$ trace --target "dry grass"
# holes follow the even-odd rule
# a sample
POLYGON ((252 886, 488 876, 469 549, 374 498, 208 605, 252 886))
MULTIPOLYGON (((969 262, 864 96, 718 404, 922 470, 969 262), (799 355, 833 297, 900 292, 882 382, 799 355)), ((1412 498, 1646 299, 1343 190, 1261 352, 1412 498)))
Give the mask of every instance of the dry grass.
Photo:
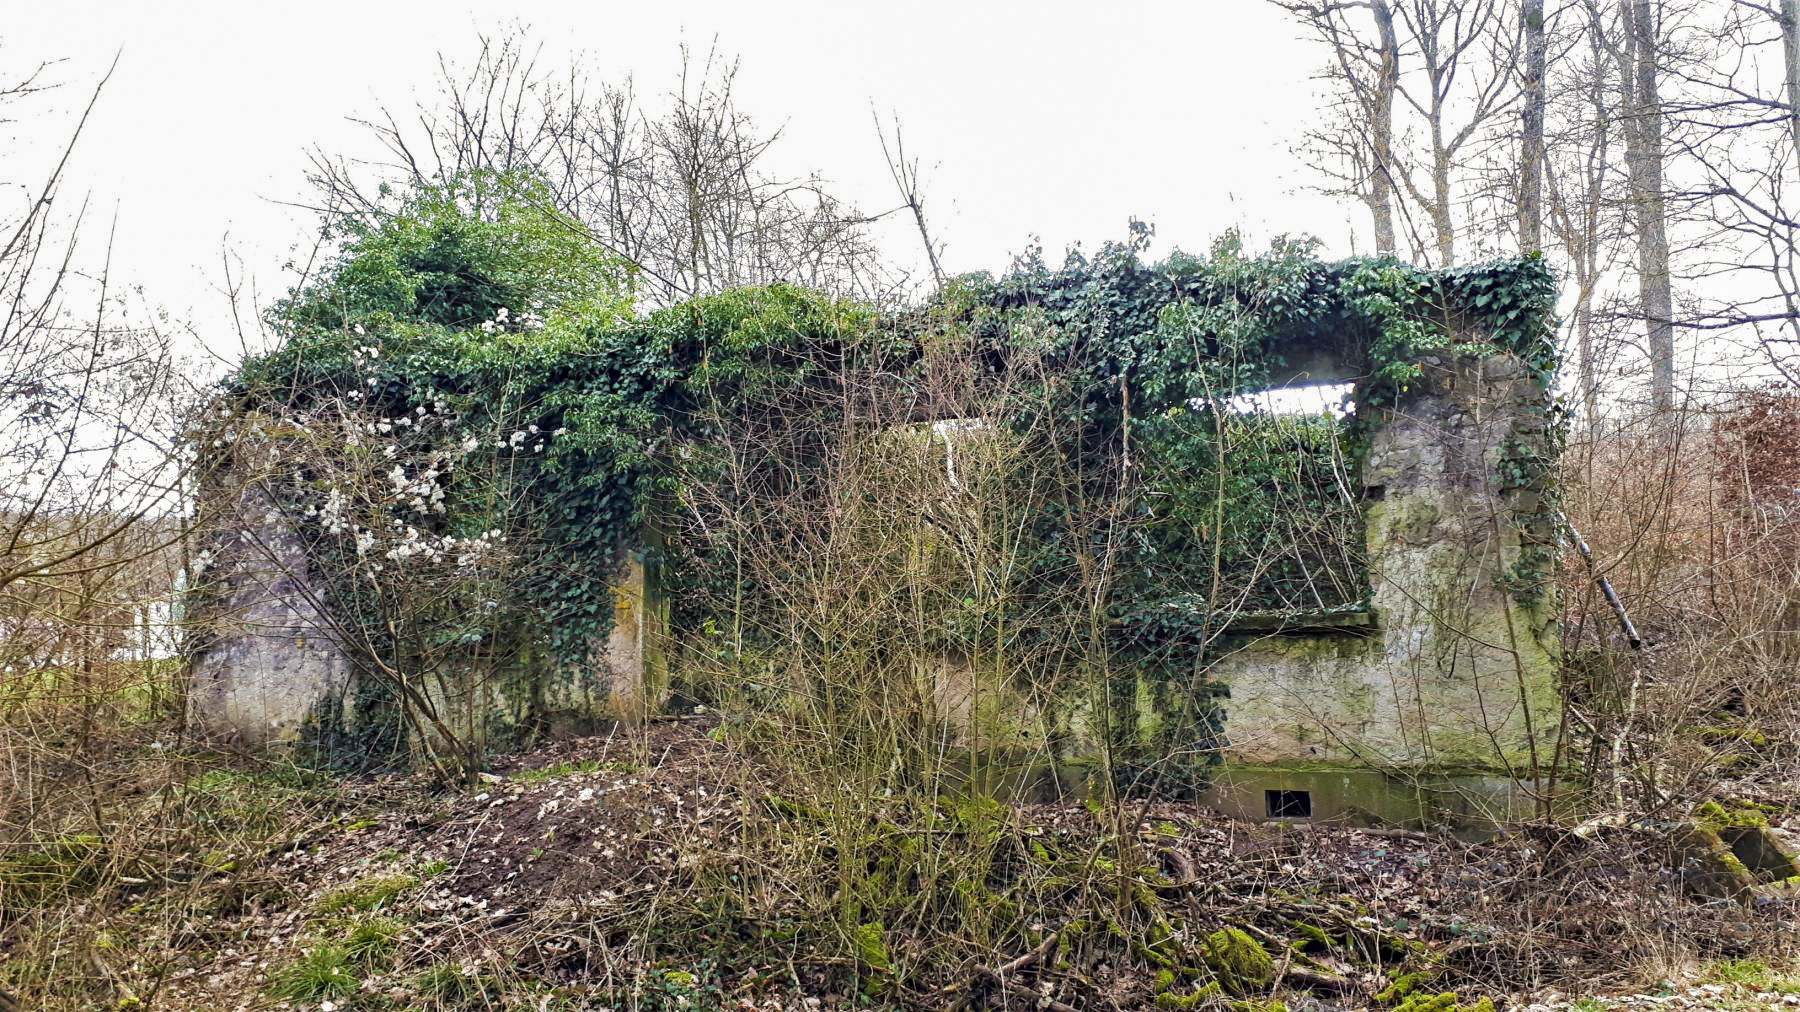
POLYGON ((1223 927, 1242 929, 1273 957, 1281 978, 1237 986, 1236 1001, 1317 996, 1344 1007, 1385 1007, 1378 995, 1405 978, 1470 1000, 1551 989, 1631 991, 1644 967, 1757 959, 1770 966, 1794 949, 1795 912, 1686 899, 1655 833, 1621 829, 1586 838, 1544 826, 1481 845, 1444 837, 1333 829, 1295 831, 1233 823, 1189 805, 1115 806, 843 797, 795 775, 778 754, 704 719, 558 745, 514 761, 543 775, 504 778, 475 793, 447 794, 414 775, 342 782, 200 755, 153 760, 184 778, 159 804, 172 831, 136 865, 89 880, 61 897, 43 897, 7 925, 0 983, 28 1008, 91 1009, 134 998, 155 1009, 269 1009, 284 999, 362 1009, 802 1008, 809 996, 825 1007, 989 1007, 1049 1001, 1076 1008, 1142 1008, 1197 995, 1222 974, 1204 940, 1223 927))

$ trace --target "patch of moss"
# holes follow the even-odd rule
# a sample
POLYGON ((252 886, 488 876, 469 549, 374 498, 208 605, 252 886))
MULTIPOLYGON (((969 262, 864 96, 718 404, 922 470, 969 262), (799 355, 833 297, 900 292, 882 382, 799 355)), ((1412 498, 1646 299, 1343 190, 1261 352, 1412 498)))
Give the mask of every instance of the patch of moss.
POLYGON ((1316 925, 1305 922, 1298 922, 1293 926, 1297 937, 1292 944, 1295 949, 1302 952, 1330 950, 1338 947, 1341 943, 1337 938, 1316 925))
POLYGON ((1735 853, 1726 850, 1720 852, 1717 856, 1719 862, 1732 875, 1745 879, 1754 879, 1753 875, 1749 869, 1735 853))
POLYGON ((1158 1008, 1172 1010, 1190 1010, 1210 1007, 1219 1002, 1222 997, 1222 992, 1218 982, 1210 982, 1195 990, 1185 994, 1178 994, 1166 989, 1157 995, 1155 1003, 1158 1008))
POLYGON ((1466 1004, 1460 1003, 1458 993, 1454 991, 1434 992, 1416 991, 1392 1007, 1393 1012, 1496 1012, 1490 998, 1482 997, 1471 1003, 1466 1004))
POLYGON ((91 834, 70 834, 54 838, 41 848, 0 857, 0 892, 5 894, 9 905, 27 907, 51 898, 80 895, 94 888, 99 882, 105 848, 99 836, 91 834))
POLYGON ((1415 971, 1394 976, 1387 987, 1376 995, 1376 1001, 1390 1005, 1401 1002, 1432 982, 1436 975, 1434 971, 1415 971))
POLYGON ((1697 806, 1693 814, 1694 821, 1700 828, 1716 833, 1727 828, 1762 828, 1768 825, 1767 815, 1757 807, 1748 805, 1734 805, 1729 808, 1714 799, 1697 806))
POLYGON ((1234 1012, 1288 1012, 1284 1001, 1278 999, 1260 1000, 1234 1000, 1225 998, 1218 982, 1210 982, 1185 995, 1165 992, 1158 994, 1155 1003, 1157 1008, 1177 1011, 1222 1008, 1234 1012))
POLYGON ((890 954, 885 944, 883 924, 879 921, 860 924, 850 932, 850 941, 851 947, 858 960, 868 967, 890 974, 894 969, 890 954))
POLYGON ((1712 745, 1730 745, 1737 744, 1759 749, 1768 747, 1769 740, 1766 734, 1754 728, 1702 726, 1693 728, 1688 733, 1706 743, 1712 745))
POLYGON ((1202 941, 1203 959, 1221 986, 1228 992, 1241 995, 1265 992, 1272 986, 1275 975, 1275 962, 1261 944, 1241 928, 1226 927, 1207 935, 1202 941))

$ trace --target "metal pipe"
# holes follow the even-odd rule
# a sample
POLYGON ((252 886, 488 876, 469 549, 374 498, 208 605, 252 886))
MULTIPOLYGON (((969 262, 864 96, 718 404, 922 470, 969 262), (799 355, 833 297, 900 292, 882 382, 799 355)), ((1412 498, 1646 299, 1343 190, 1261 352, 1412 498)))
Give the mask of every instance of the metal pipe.
POLYGON ((1557 517, 1574 538, 1577 549, 1584 561, 1590 576, 1601 591, 1614 613, 1631 647, 1635 650, 1642 650, 1642 640, 1621 600, 1608 580, 1596 571, 1593 556, 1589 547, 1580 533, 1560 510, 1557 517))

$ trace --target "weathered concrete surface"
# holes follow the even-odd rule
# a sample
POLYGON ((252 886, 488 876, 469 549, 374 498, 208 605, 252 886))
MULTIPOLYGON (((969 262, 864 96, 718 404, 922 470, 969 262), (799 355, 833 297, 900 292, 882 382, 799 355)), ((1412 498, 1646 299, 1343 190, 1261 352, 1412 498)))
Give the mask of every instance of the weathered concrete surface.
MULTIPOLYGON (((362 739, 398 734, 420 745, 408 727, 365 727, 370 721, 399 722, 403 715, 392 706, 372 710, 356 704, 358 692, 372 687, 377 676, 358 672, 322 606, 324 591, 309 571, 301 545, 261 491, 242 486, 234 493, 239 529, 223 538, 191 619, 203 632, 192 657, 188 725, 201 735, 257 747, 319 745, 329 730, 332 748, 362 739)), ((412 686, 456 737, 485 749, 522 744, 532 734, 566 735, 589 732, 611 720, 639 721, 666 703, 669 682, 663 646, 668 608, 641 556, 623 558, 612 582, 615 626, 584 668, 554 662, 545 650, 530 651, 497 670, 491 663, 419 674, 412 686)))
POLYGON ((1670 865, 1679 873, 1685 888, 1699 896, 1718 899, 1733 899, 1745 902, 1800 897, 1800 853, 1767 826, 1712 826, 1698 820, 1677 824, 1668 831, 1670 865))
POLYGON ((1544 483, 1552 455, 1547 393, 1519 360, 1496 351, 1484 357, 1427 359, 1426 374, 1391 407, 1363 411, 1369 442, 1362 474, 1369 598, 1361 606, 1318 613, 1234 618, 1193 671, 1083 672, 1061 682, 1051 698, 1036 698, 1032 684, 948 658, 921 659, 921 688, 952 747, 984 753, 982 761, 1063 792, 1092 791, 1103 768, 1119 788, 1195 793, 1234 814, 1261 819, 1269 790, 1307 791, 1315 802, 1311 819, 1406 825, 1503 823, 1538 814, 1533 780, 1553 758, 1559 719, 1556 554, 1544 483))
POLYGON ((1544 487, 1554 451, 1547 422, 1548 394, 1516 358, 1496 352, 1483 357, 1427 359, 1425 376, 1391 407, 1363 412, 1369 442, 1362 480, 1370 599, 1362 607, 1323 614, 1259 615, 1231 623, 1192 673, 1127 672, 1073 686, 1053 707, 1055 773, 1062 788, 1092 789, 1092 776, 1105 764, 1120 788, 1146 783, 1199 796, 1235 816, 1268 818, 1268 791, 1307 792, 1312 820, 1407 825, 1443 822, 1474 827, 1532 817, 1547 803, 1534 782, 1553 761, 1561 707, 1556 681, 1560 659, 1554 530, 1544 487))
POLYGON ((594 666, 603 676, 606 692, 604 710, 617 718, 637 722, 661 710, 668 698, 670 683, 664 647, 667 635, 668 604, 640 555, 630 555, 623 560, 612 584, 614 606, 612 627, 594 666))
POLYGON ((253 748, 299 744, 321 705, 342 705, 352 676, 351 666, 317 604, 322 600, 297 539, 275 515, 264 493, 249 487, 240 489, 233 513, 243 525, 223 536, 211 561, 196 581, 201 643, 192 658, 187 710, 188 728, 205 737, 233 741, 253 748))
POLYGON ((1473 773, 1446 774, 1420 770, 1403 774, 1337 764, 1310 769, 1288 765, 1264 766, 1238 763, 1223 766, 1203 797, 1228 816, 1257 821, 1271 819, 1268 791, 1307 791, 1310 812, 1303 818, 1274 818, 1284 821, 1420 828, 1447 824, 1480 827, 1532 818, 1537 806, 1525 784, 1504 775, 1473 773))
POLYGON ((1208 674, 1230 688, 1226 704, 1227 762, 1267 765, 1343 764, 1376 769, 1527 771, 1550 759, 1559 708, 1555 679, 1560 653, 1555 604, 1554 553, 1527 550, 1549 544, 1552 530, 1541 479, 1520 463, 1530 451, 1548 454, 1544 392, 1515 358, 1494 354, 1486 358, 1427 361, 1427 376, 1397 404, 1375 416, 1364 470, 1367 553, 1376 631, 1242 637, 1212 663, 1208 674))

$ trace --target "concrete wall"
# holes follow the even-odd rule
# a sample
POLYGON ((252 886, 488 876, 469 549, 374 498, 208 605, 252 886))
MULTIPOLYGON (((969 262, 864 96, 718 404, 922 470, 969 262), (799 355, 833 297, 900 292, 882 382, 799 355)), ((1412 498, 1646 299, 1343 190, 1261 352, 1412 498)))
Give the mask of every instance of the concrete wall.
POLYGON ((201 736, 259 748, 298 744, 321 706, 342 706, 352 679, 351 666, 318 605, 322 599, 297 539, 273 513, 271 503, 259 489, 235 488, 229 513, 239 521, 212 548, 213 558, 196 577, 199 610, 188 617, 197 624, 197 644, 191 660, 187 716, 188 728, 201 736))
MULTIPOLYGON (((217 545, 190 618, 198 633, 191 659, 187 724, 199 736, 259 748, 310 746, 342 750, 362 740, 408 738, 399 709, 360 706, 358 694, 380 689, 375 675, 358 671, 322 607, 326 591, 310 571, 302 546, 259 489, 230 486, 230 475, 213 475, 212 497, 226 500, 237 521, 217 545)), ((614 720, 640 720, 664 706, 669 682, 664 660, 667 608, 641 555, 622 558, 611 584, 614 626, 604 641, 596 644, 585 667, 555 663, 539 648, 496 671, 490 666, 419 677, 415 684, 455 735, 491 748, 518 746, 540 731, 559 736, 583 733, 614 720)))
MULTIPOLYGON (((1547 393, 1519 359, 1496 353, 1483 357, 1427 359, 1423 376, 1391 406, 1360 413, 1369 434, 1363 473, 1370 597, 1364 610, 1334 615, 1262 615, 1236 622, 1190 676, 1128 672, 1074 685, 1047 699, 944 659, 921 666, 922 693, 957 732, 945 741, 995 758, 981 764, 1023 781, 1047 776, 1069 789, 1105 762, 1123 780, 1145 775, 1199 791, 1229 812, 1257 816, 1271 789, 1315 793, 1315 817, 1416 823, 1438 813, 1509 818, 1529 810, 1532 769, 1550 761, 1558 719, 1554 528, 1539 463, 1552 457, 1547 393)), ((223 590, 212 599, 219 631, 195 659, 190 715, 196 729, 258 745, 298 740, 321 711, 353 723, 357 715, 341 702, 352 679, 349 663, 310 604, 311 583, 297 544, 278 524, 259 520, 228 541, 215 565, 223 590)), ((641 558, 624 559, 613 583, 614 628, 581 671, 529 658, 506 676, 433 690, 462 733, 498 740, 523 725, 572 734, 592 719, 641 719, 664 706, 670 680, 664 663, 667 608, 641 558)), ((240 513, 266 515, 268 505, 243 492, 240 513)))
POLYGON ((1200 797, 1237 816, 1267 818, 1268 791, 1303 791, 1313 800, 1309 821, 1340 819, 1365 823, 1494 822, 1532 815, 1534 770, 1553 760, 1561 708, 1556 679, 1560 660, 1553 513, 1546 500, 1544 462, 1553 458, 1546 392, 1518 359, 1495 353, 1486 357, 1429 359, 1423 376, 1390 407, 1361 411, 1369 440, 1362 474, 1369 597, 1363 607, 1324 614, 1257 614, 1236 617, 1192 672, 1125 672, 1102 682, 1078 682, 1042 710, 1053 728, 1050 742, 1013 742, 1019 775, 1029 780, 1033 744, 1059 790, 1093 790, 1093 776, 1106 765, 1120 788, 1149 783, 1179 794, 1197 788, 1200 797))
POLYGON ((1506 777, 1528 780, 1553 757, 1560 710, 1556 678, 1559 661, 1553 517, 1531 457, 1550 458, 1545 392, 1517 359, 1496 354, 1482 359, 1429 359, 1426 376, 1393 407, 1376 412, 1364 475, 1371 602, 1368 627, 1298 633, 1281 631, 1232 637, 1208 674, 1228 687, 1225 761, 1245 774, 1221 779, 1212 794, 1225 808, 1248 811, 1262 808, 1262 792, 1282 786, 1346 794, 1342 805, 1327 798, 1321 810, 1410 811, 1463 807, 1516 814, 1530 803, 1506 777), (1318 775, 1345 770, 1373 771, 1342 792, 1318 775))
POLYGON ((1547 543, 1551 527, 1539 486, 1511 488, 1503 471, 1522 448, 1544 441, 1543 395, 1516 359, 1498 356, 1470 361, 1432 361, 1425 381, 1374 420, 1364 475, 1372 629, 1234 636, 1209 673, 1231 688, 1227 709, 1230 759, 1248 763, 1311 762, 1404 768, 1425 766, 1499 768, 1546 759, 1559 708, 1554 679, 1560 655, 1552 572, 1537 595, 1515 594, 1513 578, 1527 545, 1547 543))

